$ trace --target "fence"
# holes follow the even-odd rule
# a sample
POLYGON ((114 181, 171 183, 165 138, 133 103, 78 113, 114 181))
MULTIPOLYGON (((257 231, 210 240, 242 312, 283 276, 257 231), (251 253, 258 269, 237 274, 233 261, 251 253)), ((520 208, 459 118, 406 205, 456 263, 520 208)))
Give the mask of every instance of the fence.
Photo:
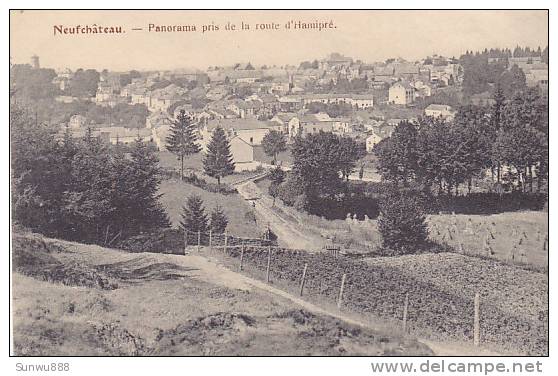
POLYGON ((226 232, 222 233, 216 233, 212 231, 204 232, 199 231, 195 232, 184 230, 184 247, 193 246, 198 247, 205 246, 217 248, 223 247, 226 253, 227 249, 237 248, 243 246, 251 246, 264 247, 277 245, 275 242, 267 239, 255 238, 244 238, 231 235, 226 232))
POLYGON ((418 279, 413 279, 402 273, 389 268, 373 266, 343 257, 335 247, 326 248, 320 254, 280 247, 265 239, 241 238, 226 234, 200 233, 185 233, 185 241, 194 249, 209 246, 210 250, 223 259, 227 265, 254 277, 295 291, 301 296, 306 295, 336 304, 339 309, 370 313, 399 322, 402 331, 418 333, 426 328, 450 337, 470 340, 478 347, 481 342, 491 342, 503 345, 514 344, 530 353, 539 353, 544 346, 538 339, 545 337, 544 328, 522 317, 515 316, 493 305, 488 301, 482 302, 480 291, 471 296, 453 295, 418 279), (501 330, 504 321, 510 329, 501 330))

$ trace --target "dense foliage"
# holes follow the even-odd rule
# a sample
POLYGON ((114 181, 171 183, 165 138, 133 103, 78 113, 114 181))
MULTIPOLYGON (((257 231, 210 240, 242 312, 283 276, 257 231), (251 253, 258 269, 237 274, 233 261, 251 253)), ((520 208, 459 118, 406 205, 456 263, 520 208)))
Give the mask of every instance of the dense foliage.
POLYGON ((401 122, 390 137, 385 139, 377 145, 374 151, 378 158, 379 170, 385 180, 408 187, 412 182, 428 193, 433 188, 438 186, 438 191, 447 193, 458 192, 459 186, 465 184, 470 192, 473 177, 482 179, 488 170, 494 181, 494 190, 507 191, 517 190, 534 192, 536 186, 537 192, 545 189, 548 172, 548 119, 546 102, 540 97, 536 89, 516 92, 512 99, 506 101, 501 91, 497 90, 495 97, 495 104, 490 108, 482 108, 467 106, 460 108, 453 121, 445 122, 439 119, 425 118, 419 119, 417 123, 401 122))
POLYGON ((286 174, 279 166, 271 170, 269 177, 270 179, 270 184, 268 188, 268 192, 271 197, 273 197, 273 205, 275 205, 275 201, 279 194, 279 189, 280 185, 284 182, 286 174))
POLYGON ((287 142, 284 133, 275 130, 271 130, 265 135, 262 141, 262 146, 265 154, 273 158, 272 164, 276 164, 277 155, 283 151, 287 150, 287 142))
POLYGON ((199 232, 203 233, 207 231, 209 227, 207 215, 205 213, 205 209, 203 205, 203 200, 198 195, 192 195, 187 198, 181 215, 180 228, 189 232, 199 232))
POLYGON ((419 197, 406 192, 393 191, 382 198, 380 206, 380 215, 378 219, 378 228, 382 236, 382 247, 401 253, 414 253, 425 245, 427 241, 428 235, 425 212, 423 205, 419 197))
POLYGON ((541 57, 542 61, 548 63, 548 46, 542 51, 540 47, 536 50, 532 50, 528 47, 522 48, 518 46, 512 51, 508 49, 486 49, 481 52, 476 52, 468 51, 460 57, 459 62, 464 68, 463 91, 468 95, 480 93, 491 90, 491 86, 500 85, 504 90, 505 95, 509 97, 513 96, 516 90, 521 90, 525 89, 525 75, 523 71, 516 66, 511 66, 508 59, 512 57, 541 57))
POLYGON ((222 208, 218 205, 213 208, 210 214, 210 221, 209 226, 211 230, 214 234, 220 234, 224 233, 228 224, 228 219, 222 208))
POLYGON ((144 232, 169 227, 168 218, 158 200, 158 187, 160 180, 157 157, 151 149, 138 138, 127 155, 114 148, 110 148, 92 135, 90 130, 83 139, 73 140, 68 131, 61 140, 55 137, 56 131, 42 124, 36 124, 34 119, 25 111, 14 105, 10 112, 13 190, 14 201, 13 219, 22 225, 49 236, 94 243, 105 244, 144 232))

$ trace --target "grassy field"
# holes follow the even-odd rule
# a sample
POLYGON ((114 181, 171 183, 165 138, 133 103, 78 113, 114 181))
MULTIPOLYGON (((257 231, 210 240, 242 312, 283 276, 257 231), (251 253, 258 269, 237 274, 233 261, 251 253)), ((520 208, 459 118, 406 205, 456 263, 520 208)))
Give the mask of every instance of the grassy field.
POLYGON ((546 310, 548 306, 548 275, 541 273, 522 269, 488 260, 452 253, 409 255, 395 257, 379 257, 367 258, 366 262, 372 265, 397 269, 414 278, 430 283, 435 288, 453 294, 472 296, 477 292, 481 295, 483 300, 506 312, 526 317, 532 320, 538 320, 540 312, 546 310))
MULTIPOLYGON (((432 215, 427 217, 429 236, 432 240, 449 245, 457 251, 469 255, 493 258, 510 263, 530 265, 539 268, 544 269, 548 267, 548 246, 544 244, 548 234, 547 212, 514 212, 491 215, 432 215)), ((376 220, 352 222, 340 220, 327 220, 319 217, 306 214, 297 214, 300 221, 306 223, 308 228, 312 228, 316 231, 321 231, 322 236, 333 239, 351 252, 370 252, 381 245, 381 235, 378 230, 376 220)))
MULTIPOLYGON (((458 252, 470 255, 493 258, 503 261, 518 264, 523 264, 541 269, 548 268, 548 213, 541 211, 522 211, 488 215, 428 215, 427 220, 430 239, 439 243, 448 244, 458 252)), ((292 208, 284 206, 278 199, 275 210, 291 221, 304 227, 304 229, 340 245, 347 251, 353 253, 365 253, 372 252, 381 246, 381 235, 378 230, 377 220, 360 221, 330 220, 305 213, 299 212, 292 208)), ((264 179, 256 183, 263 192, 267 192, 269 181, 264 179)))
POLYGON ((194 194, 199 195, 204 201, 207 215, 217 205, 221 206, 228 217, 229 223, 226 231, 237 236, 249 237, 253 237, 265 229, 264 224, 256 223, 245 214, 252 211, 251 206, 241 197, 237 194, 232 194, 226 195, 209 192, 187 183, 182 182, 176 179, 169 179, 163 181, 160 186, 159 193, 162 195, 160 200, 169 216, 173 226, 178 226, 183 206, 187 196, 194 194))
POLYGON ((531 265, 541 268, 548 267, 548 212, 523 211, 489 215, 435 215, 429 217, 429 231, 431 239, 451 245, 454 249, 467 254, 484 256, 510 262, 531 265))
POLYGON ((200 257, 156 254, 132 254, 96 246, 45 239, 39 236, 15 234, 13 254, 32 254, 39 258, 53 259, 65 266, 94 270, 115 282, 117 286, 110 289, 94 288, 74 284, 77 280, 55 276, 61 283, 48 282, 54 277, 37 264, 27 265, 26 257, 18 257, 12 275, 13 350, 15 355, 67 356, 80 355, 318 355, 431 355, 429 348, 413 339, 362 328, 331 317, 309 312, 287 299, 245 283, 238 275, 214 264, 209 263, 200 257))
MULTIPOLYGON (((409 295, 409 328, 414 335, 446 343, 453 342, 459 346, 466 346, 472 343, 473 301, 475 294, 479 293, 481 301, 481 335, 484 348, 502 354, 546 354, 548 350, 548 274, 506 264, 493 259, 487 259, 451 253, 409 255, 394 257, 372 257, 356 260, 345 257, 334 258, 330 256, 303 252, 282 252, 278 250, 271 256, 270 279, 272 284, 293 294, 298 293, 303 265, 308 265, 304 299, 322 306, 336 303, 342 272, 347 275, 343 301, 343 315, 356 315, 361 322, 385 320, 394 331, 400 328, 405 294, 409 295)), ((243 272, 259 280, 266 280, 267 253, 265 249, 249 249, 244 252, 243 272)), ((211 253, 231 269, 238 270, 240 251, 231 251, 225 255, 220 249, 211 253)), ((462 350, 455 354, 464 355, 466 351, 462 350)))

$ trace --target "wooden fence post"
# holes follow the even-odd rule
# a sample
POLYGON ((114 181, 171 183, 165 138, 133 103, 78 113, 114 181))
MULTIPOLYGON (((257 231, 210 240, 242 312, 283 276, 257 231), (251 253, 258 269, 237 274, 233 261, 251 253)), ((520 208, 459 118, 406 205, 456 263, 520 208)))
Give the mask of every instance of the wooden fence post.
POLYGON ((407 333, 407 324, 408 310, 408 306, 409 300, 408 293, 406 293, 404 302, 403 313, 403 329, 404 333, 407 333))
POLYGON ((209 249, 212 250, 212 231, 210 228, 209 233, 209 249))
POLYGON ((197 241, 197 251, 200 252, 201 236, 201 232, 198 230, 197 236, 198 234, 197 241))
POLYGON ((345 272, 342 276, 341 285, 339 294, 338 299, 337 306, 340 310, 342 302, 342 297, 344 289, 346 277, 346 276, 345 272))
POLYGON ((480 342, 480 298, 479 293, 476 293, 474 299, 474 328, 473 332, 474 338, 474 344, 475 346, 479 346, 480 342))
POLYGON ((271 255, 271 245, 269 245, 268 248, 268 258, 267 263, 266 278, 266 282, 269 283, 270 281, 270 273, 271 255))
POLYGON ((240 257, 240 261, 239 270, 242 271, 243 269, 243 261, 245 249, 245 242, 243 242, 242 245, 240 257))
POLYGON ((305 263, 303 271, 302 276, 300 287, 300 296, 304 295, 303 294, 303 289, 305 284, 305 280, 307 269, 307 263, 305 263))
POLYGON ((186 229, 184 229, 184 250, 186 253, 186 249, 188 245, 188 233, 186 229))
POLYGON ((227 233, 225 230, 224 235, 224 253, 226 256, 227 250, 227 233))

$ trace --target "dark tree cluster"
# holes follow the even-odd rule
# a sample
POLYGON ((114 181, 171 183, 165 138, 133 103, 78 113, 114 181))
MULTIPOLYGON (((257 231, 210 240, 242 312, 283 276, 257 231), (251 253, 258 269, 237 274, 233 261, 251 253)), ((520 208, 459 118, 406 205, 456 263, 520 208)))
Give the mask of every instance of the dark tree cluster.
POLYGON ((533 192, 535 180, 537 192, 544 188, 548 173, 548 122, 546 102, 540 98, 536 89, 517 92, 511 100, 506 100, 501 90, 496 90, 494 107, 489 109, 467 106, 461 108, 452 122, 446 122, 440 119, 422 118, 416 123, 402 122, 394 131, 391 137, 385 139, 378 144, 374 151, 378 158, 379 168, 383 178, 398 185, 408 186, 412 183, 417 185, 423 190, 429 192, 435 187, 440 191, 451 195, 454 189, 457 193, 460 185, 467 185, 470 192, 473 177, 482 179, 487 172, 491 173, 495 189, 517 190, 533 192))
POLYGON ((427 243, 428 233, 425 211, 422 200, 417 194, 413 194, 407 191, 391 190, 383 196, 380 205, 380 215, 378 219, 378 228, 382 236, 382 246, 386 249, 395 251, 398 253, 415 253, 423 249, 427 243))
POLYGON ((308 113, 314 114, 322 112, 328 114, 329 116, 334 118, 339 117, 348 116, 352 111, 352 105, 343 103, 335 104, 327 104, 319 102, 312 102, 307 105, 308 113))
POLYGON ((10 69, 10 86, 14 93, 16 99, 24 98, 34 100, 53 97, 59 93, 59 89, 51 82, 56 76, 56 72, 52 69, 33 69, 29 64, 15 64, 10 69))
POLYGON ((74 74, 72 78, 69 83, 69 95, 77 97, 84 97, 88 98, 93 97, 97 94, 96 93, 100 79, 100 73, 93 69, 89 69, 85 70, 79 68, 74 74))
POLYGON ((218 205, 213 208, 208 217, 205 212, 204 203, 200 196, 194 195, 190 195, 186 200, 181 216, 180 229, 193 233, 199 232, 204 234, 210 230, 215 234, 220 234, 224 233, 228 224, 228 219, 222 208, 218 205))
POLYGON ((110 148, 88 131, 82 140, 73 140, 67 129, 63 139, 57 139, 55 131, 42 124, 38 124, 22 109, 15 106, 10 111, 13 191, 13 217, 15 221, 26 227, 49 236, 100 244, 106 244, 142 233, 158 230, 169 226, 167 216, 158 200, 158 187, 160 182, 158 160, 152 149, 138 138, 129 153, 125 154, 118 148, 110 148))
POLYGON ((292 205, 301 210, 316 211, 321 205, 323 200, 339 200, 346 192, 347 185, 345 181, 354 170, 357 162, 364 154, 364 146, 349 137, 341 137, 329 132, 321 132, 296 138, 291 148, 292 155, 294 160, 292 170, 279 188, 278 195, 287 205, 292 205))

